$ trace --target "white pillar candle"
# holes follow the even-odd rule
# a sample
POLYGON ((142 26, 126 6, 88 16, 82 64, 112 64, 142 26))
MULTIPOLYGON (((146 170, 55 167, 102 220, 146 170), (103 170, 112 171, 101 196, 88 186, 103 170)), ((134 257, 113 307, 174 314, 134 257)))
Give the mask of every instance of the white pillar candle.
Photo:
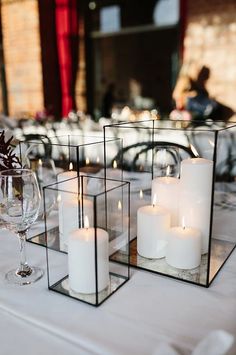
POLYGON ((201 262, 201 234, 198 229, 190 228, 185 228, 178 226, 180 227, 174 227, 170 229, 168 236, 168 244, 166 250, 166 262, 170 265, 176 268, 185 269, 191 269, 195 268, 199 266, 201 262))
POLYGON ((180 196, 180 208, 179 213, 180 221, 184 216, 185 220, 186 226, 196 228, 201 231, 202 239, 202 255, 208 252, 210 225, 211 204, 212 190, 213 166, 213 161, 201 158, 193 158, 191 159, 186 159, 181 162, 180 196))
MULTIPOLYGON (((59 185, 59 189, 66 190, 64 191, 77 192, 78 194, 78 183, 79 183, 77 179, 72 179, 75 178, 79 175, 78 174, 76 171, 70 170, 59 174, 58 174, 57 178, 57 182, 62 184, 59 185), (68 180, 71 179, 73 180, 68 180)), ((67 198, 65 197, 69 195, 64 193, 64 194, 63 200, 67 198)))
POLYGON ((82 222, 85 216, 87 215, 92 226, 93 226, 93 201, 83 198, 83 209, 81 202, 79 203, 77 196, 70 196, 72 200, 67 200, 61 203, 61 218, 62 220, 60 234, 60 250, 64 251, 68 251, 68 238, 70 233, 74 230, 80 227, 79 224, 79 218, 82 222))
MULTIPOLYGON (((74 179, 78 176, 80 176, 80 177, 84 175, 83 173, 78 174, 77 172, 73 170, 69 170, 69 171, 64 172, 57 175, 57 182, 60 183, 59 188, 61 190, 68 191, 76 193, 78 193, 78 187, 80 184, 82 179, 81 178, 79 182, 78 179, 74 179)), ((83 179, 83 193, 87 193, 87 179, 85 176, 83 179)), ((61 192, 61 198, 62 202, 70 198, 69 194, 61 192)), ((70 165, 71 169, 72 168, 74 166, 70 165)))
MULTIPOLYGON (((61 184, 58 185, 59 190, 58 193, 58 205, 59 229, 60 249, 67 252, 68 228, 68 223, 64 215, 65 213, 65 202, 70 200, 74 198, 75 194, 78 194, 78 184, 81 182, 76 179, 78 175, 77 171, 72 170, 74 166, 70 162, 70 170, 62 173, 58 174, 57 178, 57 182, 61 184), (66 221, 66 225, 63 225, 63 221, 66 221), (67 193, 71 191, 73 193, 67 193)), ((75 228, 79 227, 78 226, 78 217, 76 220, 74 217, 76 212, 74 209, 72 213, 72 218, 69 218, 69 220, 73 220, 71 231, 73 229, 76 223, 77 223, 75 228)), ((83 178, 83 193, 87 193, 87 178, 83 178)))
POLYGON ((139 208, 137 212, 137 248, 138 254, 144 257, 149 258, 160 258, 165 257, 167 241, 167 234, 170 227, 170 215, 168 211, 164 208, 154 204, 145 206, 139 208))
POLYGON ((73 192, 78 193, 78 179, 74 179, 78 176, 76 171, 71 170, 58 174, 57 178, 57 182, 61 184, 58 185, 59 190, 58 193, 58 207, 59 229, 59 235, 60 249, 64 251, 65 251, 68 249, 64 247, 63 228, 63 205, 66 201, 71 199, 71 194, 64 192, 64 191, 69 191, 73 192), (73 180, 68 180, 68 179, 72 179, 73 180), (65 190, 63 191, 59 191, 61 190, 65 190))
POLYGON ((130 199, 130 203, 131 207, 130 214, 131 212, 130 219, 131 223, 130 224, 130 233, 131 239, 132 239, 136 238, 137 234, 137 210, 141 207, 146 206, 150 199, 150 196, 144 194, 142 189, 138 190, 140 191, 135 191, 131 192, 130 199))
MULTIPOLYGON (((150 200, 150 196, 149 195, 145 195, 142 189, 140 189, 139 192, 135 191, 131 193, 131 200, 132 206, 134 211, 130 211, 132 212, 130 213, 135 212, 136 216, 135 217, 136 219, 137 213, 138 208, 145 206, 149 201, 150 200)), ((154 197, 153 195, 152 202, 154 197)))
POLYGON ((155 194, 157 196, 158 204, 161 206, 165 207, 170 212, 171 216, 171 226, 176 226, 180 223, 178 223, 179 211, 179 186, 180 180, 177 178, 167 176, 165 177, 158 177, 152 180, 152 199, 155 194))
MULTIPOLYGON (((78 229, 72 232, 69 237, 68 252, 69 284, 72 290, 79 293, 90 294, 96 292, 95 256, 95 228, 81 228, 83 229, 78 229)), ((97 272, 98 292, 103 290, 109 285, 109 258, 108 254, 109 238, 108 234, 104 229, 96 228, 97 238, 97 272)))
POLYGON ((38 179, 39 179, 40 183, 43 183, 43 166, 42 161, 40 158, 38 161, 38 167, 37 171, 38 179))

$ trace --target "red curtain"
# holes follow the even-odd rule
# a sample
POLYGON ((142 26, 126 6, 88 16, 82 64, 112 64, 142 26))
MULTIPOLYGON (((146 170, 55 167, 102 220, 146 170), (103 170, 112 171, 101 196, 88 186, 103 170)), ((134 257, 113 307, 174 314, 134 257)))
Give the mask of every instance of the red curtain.
POLYGON ((61 109, 63 117, 66 117, 70 111, 70 110, 75 109, 75 83, 77 66, 78 54, 78 21, 77 0, 55 0, 55 9, 56 31, 58 55, 59 69, 61 85, 62 107, 61 109))

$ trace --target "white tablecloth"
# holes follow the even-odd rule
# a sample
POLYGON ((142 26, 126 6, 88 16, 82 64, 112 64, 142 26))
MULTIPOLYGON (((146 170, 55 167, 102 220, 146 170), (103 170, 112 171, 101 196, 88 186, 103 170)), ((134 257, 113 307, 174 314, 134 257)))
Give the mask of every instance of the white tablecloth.
MULTIPOLYGON (((132 279, 97 309, 93 307, 48 290, 46 276, 35 284, 21 287, 8 285, 4 279, 4 273, 18 265, 18 240, 5 230, 0 230, 0 355, 55 354, 59 355, 90 354, 120 354, 125 355, 138 354, 154 354, 161 343, 169 344, 182 354, 190 354, 200 340, 204 338, 211 330, 222 329, 236 336, 236 252, 234 252, 209 289, 188 284, 145 272, 132 270, 132 279)), ((46 271, 45 248, 27 243, 28 257, 30 263, 43 267, 46 271)), ((231 355, 236 354, 236 342, 230 352, 231 355)))

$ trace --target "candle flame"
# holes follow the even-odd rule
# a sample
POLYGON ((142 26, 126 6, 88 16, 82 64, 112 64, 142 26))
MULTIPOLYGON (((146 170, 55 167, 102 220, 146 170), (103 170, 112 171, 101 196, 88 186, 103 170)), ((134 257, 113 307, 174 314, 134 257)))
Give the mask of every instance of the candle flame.
POLYGON ((185 222, 185 218, 183 215, 182 220, 182 227, 184 231, 186 227, 185 222))
POLYGON ((87 166, 88 164, 89 166, 90 161, 91 160, 87 157, 85 162, 87 166))
POLYGON ((97 157, 96 162, 99 163, 100 163, 100 159, 101 158, 97 157))
POLYGON ((168 165, 167 168, 166 175, 169 176, 170 174, 170 165, 168 165))
POLYGON ((156 205, 157 199, 156 194, 154 194, 152 204, 154 208, 156 205))
POLYGON ((115 159, 113 162, 113 168, 116 169, 117 167, 117 161, 115 159))
POLYGON ((70 161, 69 168, 70 171, 73 170, 73 163, 71 162, 70 161))
POLYGON ((190 143, 190 147, 193 153, 196 157, 199 157, 199 154, 195 147, 191 144, 190 143))
POLYGON ((129 115, 129 119, 131 122, 135 122, 136 121, 136 117, 135 114, 131 114, 129 115))
POLYGON ((38 161, 38 165, 41 166, 42 166, 42 160, 40 158, 38 161))
POLYGON ((209 139, 209 143, 214 149, 215 145, 213 141, 209 139))
POLYGON ((88 229, 89 227, 89 220, 87 214, 84 218, 84 228, 88 229))
POLYGON ((141 188, 139 195, 141 200, 142 198, 143 200, 143 193, 142 189, 141 188))
POLYGON ((122 210, 122 205, 120 199, 118 202, 118 210, 122 210))

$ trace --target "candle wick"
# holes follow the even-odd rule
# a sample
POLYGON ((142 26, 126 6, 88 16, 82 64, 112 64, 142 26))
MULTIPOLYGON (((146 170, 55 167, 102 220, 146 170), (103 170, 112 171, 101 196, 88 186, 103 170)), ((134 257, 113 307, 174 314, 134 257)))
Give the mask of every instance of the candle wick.
POLYGON ((183 230, 185 230, 185 226, 183 226, 183 230))

